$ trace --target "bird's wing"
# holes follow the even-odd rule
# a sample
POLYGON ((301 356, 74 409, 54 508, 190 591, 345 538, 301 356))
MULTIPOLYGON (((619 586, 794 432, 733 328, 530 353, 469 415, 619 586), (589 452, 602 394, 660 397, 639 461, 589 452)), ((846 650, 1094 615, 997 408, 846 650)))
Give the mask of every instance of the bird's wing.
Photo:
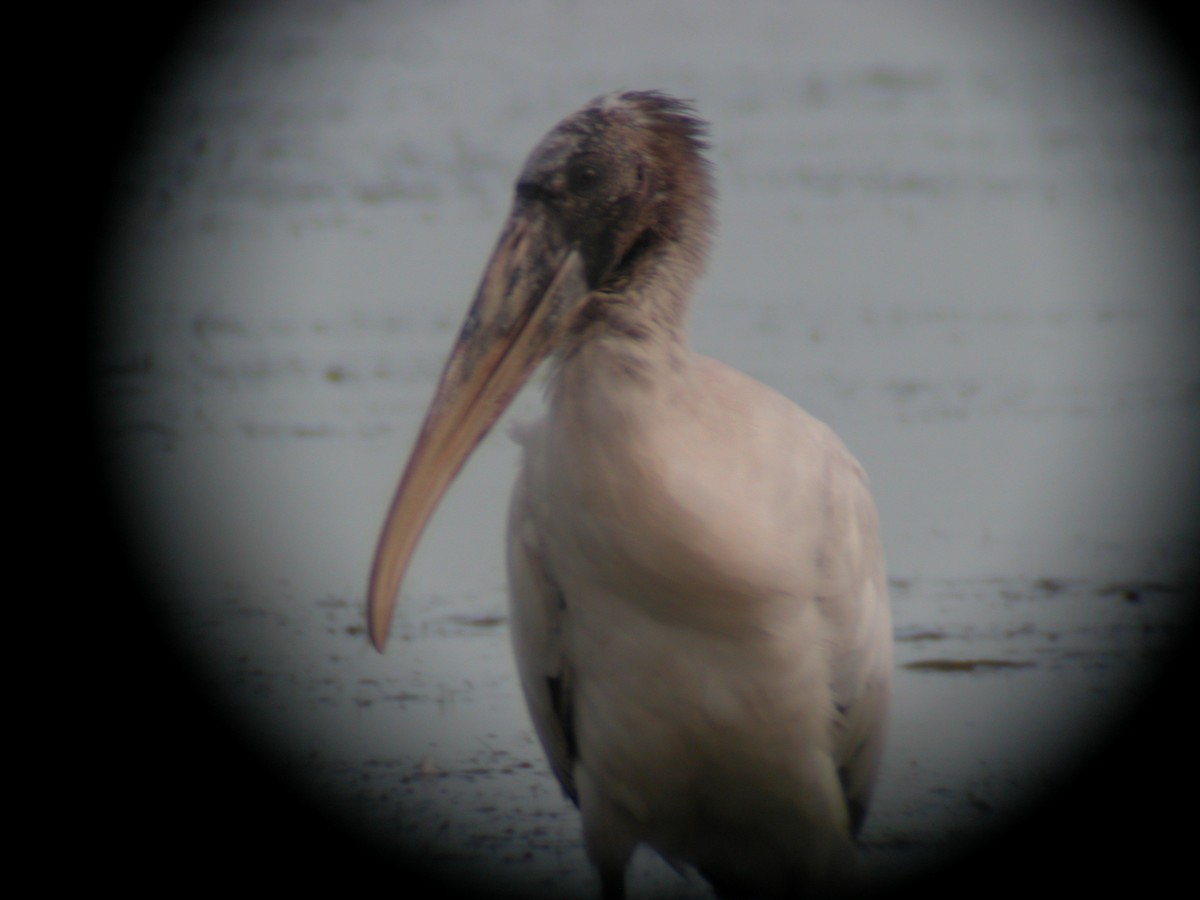
POLYGON ((886 590, 879 592, 871 585, 866 590, 868 628, 872 635, 845 660, 846 667, 853 666, 856 670, 851 678, 854 688, 841 693, 835 680, 835 703, 838 717, 835 730, 838 748, 838 769, 850 816, 851 834, 857 834, 862 825, 882 755, 891 696, 890 683, 891 654, 890 647, 890 618, 887 614, 886 590))
POLYGON ((846 525, 855 535, 845 544, 855 550, 846 554, 848 587, 832 610, 838 644, 831 688, 836 706, 835 743, 838 768, 850 815, 852 833, 859 832, 882 755, 891 695, 892 634, 883 551, 880 545, 878 518, 860 465, 845 453, 847 476, 842 479, 842 489, 848 491, 843 508, 849 513, 846 525))
POLYGON ((510 603, 510 626, 515 660, 532 720, 549 762, 566 795, 579 805, 573 773, 577 751, 574 736, 573 693, 572 672, 563 651, 562 626, 567 609, 566 600, 545 564, 531 510, 533 501, 524 473, 517 481, 510 505, 507 544, 510 603))

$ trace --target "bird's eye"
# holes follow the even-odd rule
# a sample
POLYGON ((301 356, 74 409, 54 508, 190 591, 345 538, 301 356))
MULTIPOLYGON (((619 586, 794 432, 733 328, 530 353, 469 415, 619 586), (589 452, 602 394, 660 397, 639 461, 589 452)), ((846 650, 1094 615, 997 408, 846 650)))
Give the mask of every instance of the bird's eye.
POLYGON ((600 173, 596 166, 589 163, 581 163, 568 168, 568 189, 575 193, 584 193, 594 188, 600 182, 600 173))

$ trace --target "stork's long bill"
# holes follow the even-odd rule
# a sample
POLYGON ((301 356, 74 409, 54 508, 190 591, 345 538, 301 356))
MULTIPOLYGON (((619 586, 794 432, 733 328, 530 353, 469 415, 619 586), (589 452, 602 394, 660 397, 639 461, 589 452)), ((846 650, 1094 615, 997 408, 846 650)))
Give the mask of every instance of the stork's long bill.
POLYGON ((368 619, 371 642, 383 652, 400 585, 416 544, 432 512, 461 467, 540 362, 561 341, 589 295, 580 253, 568 244, 558 227, 537 206, 518 203, 502 232, 444 370, 385 521, 376 549, 369 590, 368 619))

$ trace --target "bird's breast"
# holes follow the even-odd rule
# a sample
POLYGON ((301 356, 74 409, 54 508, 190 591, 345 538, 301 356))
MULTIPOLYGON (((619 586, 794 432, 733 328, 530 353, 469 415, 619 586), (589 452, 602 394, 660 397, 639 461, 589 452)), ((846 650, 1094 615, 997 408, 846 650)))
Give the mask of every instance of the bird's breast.
POLYGON ((729 629, 730 617, 752 605, 762 620, 738 619, 754 627, 767 627, 776 606, 782 614, 794 614, 798 590, 816 594, 830 575, 824 545, 843 545, 841 532, 854 523, 833 521, 829 512, 838 508, 830 493, 853 488, 858 469, 829 431, 779 395, 729 368, 698 357, 690 367, 652 379, 607 378, 596 368, 562 386, 543 430, 542 445, 531 468, 545 498, 541 531, 555 547, 552 556, 586 568, 588 578, 622 596, 645 598, 662 616, 683 615, 693 626, 704 623, 705 604, 710 602, 717 626, 729 629))

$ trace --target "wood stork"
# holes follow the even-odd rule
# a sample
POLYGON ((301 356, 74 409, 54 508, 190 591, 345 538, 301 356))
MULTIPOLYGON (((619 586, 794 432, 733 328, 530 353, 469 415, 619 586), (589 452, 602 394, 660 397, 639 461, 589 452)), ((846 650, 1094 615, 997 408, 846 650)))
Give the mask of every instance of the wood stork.
POLYGON ((606 897, 623 897, 626 866, 637 844, 646 843, 672 862, 692 864, 722 894, 780 895, 837 882, 846 873, 880 760, 890 694, 891 628, 877 516, 862 469, 831 430, 767 387, 689 348, 685 311, 711 241, 713 195, 704 126, 688 104, 658 92, 621 92, 598 98, 551 130, 530 155, 516 183, 515 201, 448 362, 384 524, 370 580, 369 619, 371 641, 382 652, 402 576, 420 533, 447 486, 540 360, 553 358, 545 420, 514 431, 525 453, 511 503, 507 538, 513 648, 534 727, 561 787, 581 810, 585 845, 606 897))

